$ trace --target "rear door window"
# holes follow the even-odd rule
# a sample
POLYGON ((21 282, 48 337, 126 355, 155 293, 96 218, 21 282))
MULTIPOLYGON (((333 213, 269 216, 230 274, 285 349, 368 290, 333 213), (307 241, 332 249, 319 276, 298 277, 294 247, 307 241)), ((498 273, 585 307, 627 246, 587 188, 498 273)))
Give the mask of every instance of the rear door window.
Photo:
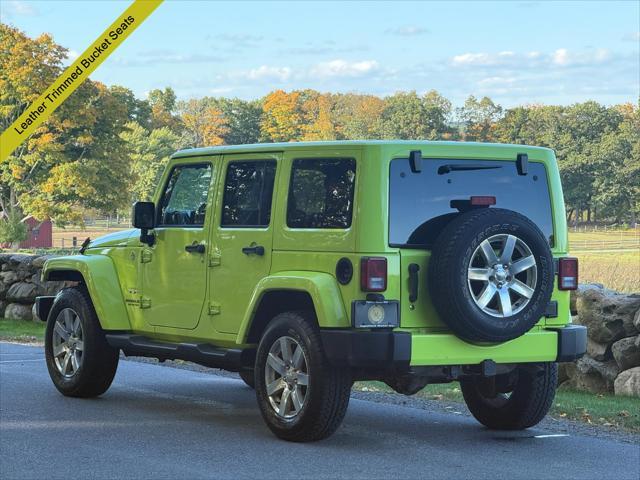
POLYGON ((452 201, 468 200, 472 196, 496 196, 496 208, 503 208, 518 212, 533 221, 552 245, 553 226, 551 206, 545 165, 531 161, 527 175, 518 175, 515 162, 501 161, 441 159, 423 159, 421 173, 412 173, 408 159, 393 159, 390 166, 389 245, 397 247, 430 248, 443 226, 460 212, 452 206, 452 201))
POLYGON ((332 159, 297 159, 293 161, 289 191, 287 211, 287 225, 291 228, 344 229, 351 227, 353 204, 356 164, 355 159, 349 158, 334 158, 332 159))
POLYGON ((268 226, 270 222, 273 191, 276 168, 276 160, 259 160, 255 161, 233 161, 228 164, 224 190, 221 225, 224 228, 247 228, 256 227, 263 228, 268 226))

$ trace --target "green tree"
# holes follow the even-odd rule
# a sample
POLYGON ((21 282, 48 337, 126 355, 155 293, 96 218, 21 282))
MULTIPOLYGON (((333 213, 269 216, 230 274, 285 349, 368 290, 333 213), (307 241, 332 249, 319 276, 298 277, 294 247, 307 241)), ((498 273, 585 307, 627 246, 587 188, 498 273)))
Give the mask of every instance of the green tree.
POLYGON ((147 98, 151 111, 151 123, 149 126, 142 122, 138 122, 145 128, 149 127, 153 129, 167 127, 176 133, 180 132, 182 127, 180 119, 176 114, 177 106, 177 97, 174 91, 170 86, 163 89, 155 89, 150 91, 147 98))
POLYGON ((262 113, 262 105, 259 100, 249 101, 245 101, 237 98, 231 99, 222 98, 217 100, 218 107, 223 113, 228 128, 227 133, 223 135, 224 143, 228 145, 235 145, 257 143, 260 138, 260 128, 262 113))
POLYGON ((430 91, 423 97, 418 96, 414 90, 410 92, 399 92, 385 99, 385 107, 382 113, 383 130, 385 138, 414 139, 425 139, 429 140, 442 139, 449 130, 447 122, 451 109, 451 103, 435 91, 430 91))
POLYGON ((174 152, 180 138, 167 127, 154 129, 150 132, 134 121, 126 125, 126 129, 119 135, 125 143, 127 148, 133 182, 131 188, 131 200, 151 200, 170 155, 174 152))
POLYGON ((18 244, 27 239, 27 228, 26 226, 16 211, 14 210, 4 219, 0 223, 0 245, 4 244, 8 244, 14 249, 18 244))

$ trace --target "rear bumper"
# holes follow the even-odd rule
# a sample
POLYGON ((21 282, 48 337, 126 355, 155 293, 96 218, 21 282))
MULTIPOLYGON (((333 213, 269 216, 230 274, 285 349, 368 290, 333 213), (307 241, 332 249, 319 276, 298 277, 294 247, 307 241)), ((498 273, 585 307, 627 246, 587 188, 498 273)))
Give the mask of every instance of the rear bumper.
POLYGON ((516 339, 500 344, 474 344, 468 343, 452 334, 444 333, 414 333, 406 331, 363 331, 342 329, 338 330, 321 330, 323 345, 328 361, 335 366, 385 370, 392 369, 398 371, 406 370, 413 366, 435 366, 476 365, 486 360, 501 364, 537 363, 542 362, 568 362, 580 358, 586 352, 586 327, 578 325, 569 325, 561 328, 534 330, 516 339))
POLYGON ((586 353, 587 341, 587 327, 580 325, 570 325, 556 330, 558 337, 558 351, 556 361, 559 362, 570 362, 580 358, 586 353))
POLYGON ((328 360, 333 366, 385 370, 391 369, 399 371, 408 370, 411 361, 412 335, 407 332, 377 331, 362 331, 339 329, 341 330, 322 329, 321 334, 324 350, 328 360))

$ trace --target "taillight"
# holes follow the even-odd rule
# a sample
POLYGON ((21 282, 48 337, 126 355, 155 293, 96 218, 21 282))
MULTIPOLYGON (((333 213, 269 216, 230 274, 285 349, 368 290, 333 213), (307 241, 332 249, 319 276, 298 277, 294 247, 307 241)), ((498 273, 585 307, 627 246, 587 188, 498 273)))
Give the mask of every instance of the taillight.
POLYGON ((576 290, 578 286, 578 258, 570 257, 559 258, 558 269, 558 288, 561 290, 576 290))
POLYGON ((387 282, 387 259, 383 257, 362 257, 361 262, 361 273, 360 271, 361 287, 362 291, 379 292, 386 290, 387 282))
POLYGON ((496 197, 494 196, 471 196, 470 199, 470 204, 473 206, 488 206, 495 205, 496 203, 496 197))

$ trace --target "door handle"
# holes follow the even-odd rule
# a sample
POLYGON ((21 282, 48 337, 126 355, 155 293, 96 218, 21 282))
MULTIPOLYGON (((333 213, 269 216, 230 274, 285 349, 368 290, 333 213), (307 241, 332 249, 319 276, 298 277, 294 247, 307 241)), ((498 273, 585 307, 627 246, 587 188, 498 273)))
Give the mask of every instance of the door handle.
POLYGON ((185 251, 189 253, 198 253, 202 254, 205 253, 206 248, 204 244, 191 244, 193 245, 189 245, 185 246, 185 251))
POLYGON ((265 252, 264 246, 256 245, 255 246, 245 247, 242 248, 242 253, 249 255, 254 254, 259 256, 263 256, 265 252))

